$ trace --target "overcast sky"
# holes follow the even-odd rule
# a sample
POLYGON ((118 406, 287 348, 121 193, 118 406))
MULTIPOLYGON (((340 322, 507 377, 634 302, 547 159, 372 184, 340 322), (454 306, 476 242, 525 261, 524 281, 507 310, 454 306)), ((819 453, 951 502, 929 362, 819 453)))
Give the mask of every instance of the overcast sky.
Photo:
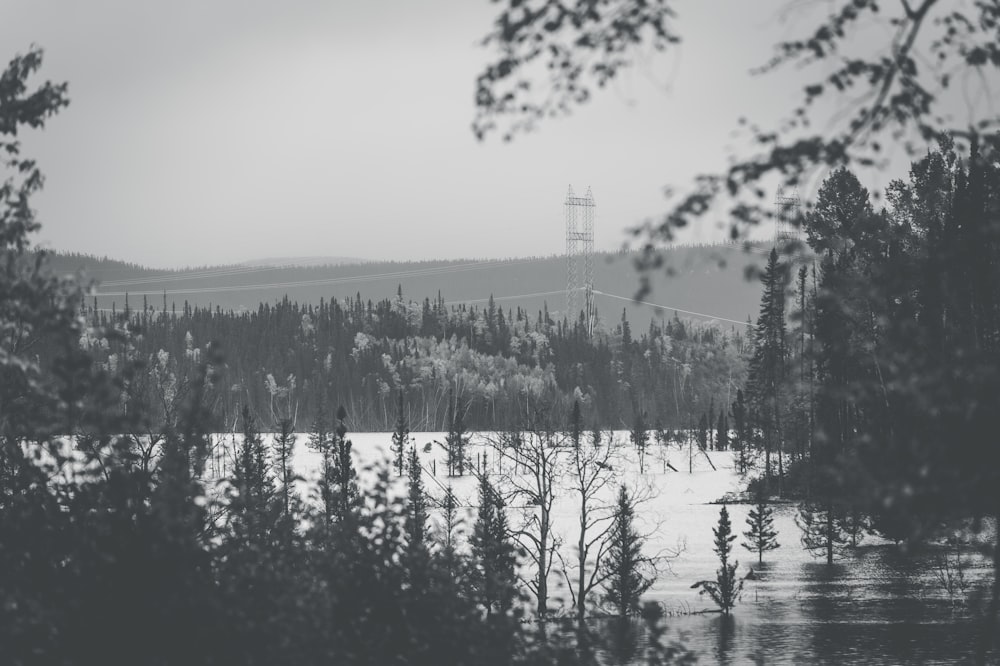
MULTIPOLYGON (((624 229, 664 210, 663 185, 684 186, 695 173, 724 167, 727 144, 741 114, 767 123, 794 102, 798 90, 786 76, 752 77, 749 68, 766 60, 775 39, 804 27, 776 19, 777 1, 682 0, 676 3, 684 43, 668 57, 652 58, 571 118, 545 123, 539 131, 506 145, 495 138, 479 144, 472 133, 474 78, 490 55, 476 44, 487 31, 497 7, 484 0, 211 0, 4 0, 0 34, 6 58, 36 42, 46 50, 44 77, 69 81, 71 105, 26 143, 48 177, 45 192, 36 200, 45 245, 164 267, 234 262, 263 257, 329 255, 390 259, 524 256, 562 252, 564 243, 562 203, 569 183, 581 192, 591 185, 598 206, 597 247, 612 250, 625 241, 624 229)), ((706 241, 720 237, 718 230, 696 228, 685 240, 706 241)))

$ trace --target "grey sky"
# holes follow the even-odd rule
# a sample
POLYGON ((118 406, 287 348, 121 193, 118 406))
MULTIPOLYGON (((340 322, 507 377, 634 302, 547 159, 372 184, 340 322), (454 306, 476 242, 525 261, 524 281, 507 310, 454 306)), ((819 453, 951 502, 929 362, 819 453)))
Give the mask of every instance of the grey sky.
MULTIPOLYGON (((668 58, 652 58, 571 118, 547 123, 537 132, 505 146, 496 139, 478 144, 470 131, 474 78, 489 55, 476 46, 497 8, 484 0, 283 1, 245 0, 6 0, 0 30, 4 59, 36 42, 46 49, 45 78, 70 81, 71 105, 42 132, 25 140, 47 175, 47 187, 37 201, 46 245, 162 266, 231 262, 265 256, 337 255, 392 259, 518 256, 561 252, 563 245, 562 199, 570 182, 580 191, 592 185, 598 205, 597 246, 612 250, 624 241, 623 229, 665 209, 662 186, 687 184, 696 172, 723 167, 729 136, 741 114, 768 122, 794 101, 798 88, 786 76, 750 77, 748 67, 764 62, 775 39, 793 28, 774 19, 778 2, 683 0, 677 5, 684 44, 668 58)), ((720 232, 699 228, 685 240, 713 240, 720 232)))

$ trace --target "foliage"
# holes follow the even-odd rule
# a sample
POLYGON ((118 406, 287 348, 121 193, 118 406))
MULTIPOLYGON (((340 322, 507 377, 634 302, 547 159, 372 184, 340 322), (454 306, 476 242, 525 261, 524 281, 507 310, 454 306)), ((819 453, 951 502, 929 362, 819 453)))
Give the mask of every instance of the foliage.
POLYGON ((601 565, 605 579, 603 601, 611 606, 620 618, 639 613, 641 596, 655 582, 649 571, 651 560, 642 553, 644 539, 635 529, 635 501, 623 484, 619 489, 607 553, 601 565))
MULTIPOLYGON (((296 377, 297 419, 311 425, 319 415, 332 420, 329 405, 342 404, 351 412, 353 430, 394 431, 399 421, 399 392, 403 391, 409 430, 447 431, 452 400, 462 403, 462 420, 468 429, 502 430, 519 424, 525 399, 548 402, 563 414, 578 398, 597 427, 616 427, 631 414, 633 396, 649 419, 677 428, 687 427, 689 415, 704 412, 712 397, 724 394, 732 372, 732 382, 743 383, 746 340, 742 331, 672 318, 652 325, 633 340, 625 323, 588 338, 575 328, 539 313, 537 319, 522 309, 507 311, 445 305, 441 298, 407 303, 420 317, 403 317, 393 301, 367 302, 354 297, 311 304, 289 302, 263 303, 251 313, 187 306, 171 310, 133 309, 116 317, 88 306, 88 320, 97 328, 86 340, 88 351, 110 370, 126 357, 146 361, 153 370, 165 354, 179 400, 196 375, 199 357, 213 340, 226 341, 226 362, 218 367, 219 381, 208 389, 214 429, 228 431, 239 414, 241 400, 260 407, 273 400, 267 375, 296 377), (618 344, 628 332, 629 345, 618 344)), ((130 386, 131 401, 158 429, 166 420, 158 381, 151 379, 130 386)), ((277 420, 261 427, 280 427, 277 420)))
POLYGON ((806 503, 799 509, 796 519, 796 523, 801 531, 801 541, 804 548, 817 555, 825 555, 827 566, 832 565, 836 555, 842 554, 846 548, 847 540, 843 530, 838 509, 831 503, 824 504, 806 503))
POLYGON ((778 548, 777 535, 773 525, 773 512, 761 496, 754 507, 750 509, 746 522, 749 529, 742 534, 746 540, 742 545, 747 550, 758 553, 758 562, 762 563, 764 553, 778 548))
POLYGON ((402 476, 404 472, 404 462, 406 445, 409 440, 410 431, 405 410, 404 395, 402 390, 398 390, 398 395, 397 418, 393 432, 391 450, 395 453, 394 463, 396 470, 397 476, 402 476))
POLYGON ((727 509, 725 505, 721 508, 718 526, 713 531, 715 542, 714 549, 720 561, 715 580, 705 580, 694 583, 691 588, 699 588, 699 594, 708 594, 716 604, 724 615, 729 615, 740 597, 743 585, 743 579, 738 579, 736 573, 738 566, 738 561, 728 563, 733 543, 737 536, 732 533, 727 509))
POLYGON ((480 474, 479 479, 479 509, 470 543, 476 568, 475 584, 488 619, 495 613, 507 614, 513 606, 516 596, 516 552, 511 540, 505 504, 490 482, 487 474, 480 474))

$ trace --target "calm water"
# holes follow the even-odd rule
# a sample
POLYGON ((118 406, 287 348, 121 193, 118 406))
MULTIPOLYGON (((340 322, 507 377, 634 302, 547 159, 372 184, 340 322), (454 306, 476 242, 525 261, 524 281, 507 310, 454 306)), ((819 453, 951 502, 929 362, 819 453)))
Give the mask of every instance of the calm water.
MULTIPOLYGON (((641 474, 631 449, 625 447, 617 464, 619 479, 633 488, 646 488, 650 497, 636 513, 638 529, 648 536, 645 553, 680 551, 645 596, 667 611, 668 639, 678 640, 699 655, 702 664, 952 664, 969 662, 978 634, 979 603, 976 596, 992 579, 988 559, 969 550, 963 554, 972 588, 964 596, 968 603, 954 605, 935 578, 936 563, 945 551, 937 546, 904 555, 894 546, 869 537, 855 550, 843 555, 831 568, 801 547, 794 506, 775 505, 775 526, 781 548, 766 555, 764 564, 740 546, 749 506, 737 504, 728 506, 734 532, 739 536, 734 549, 741 577, 752 567, 757 580, 747 580, 742 598, 731 619, 702 612, 714 608, 711 601, 690 588, 693 582, 714 577, 718 564, 713 549, 712 529, 717 523, 720 507, 712 502, 742 487, 732 468, 732 454, 716 451, 690 462, 685 448, 654 450, 641 474), (682 472, 668 472, 667 461, 682 472)), ((474 478, 438 479, 430 470, 445 469, 443 453, 437 446, 423 450, 422 443, 443 440, 443 433, 417 433, 413 435, 428 477, 424 483, 431 495, 440 491, 442 482, 452 484, 470 523, 478 489, 474 478)), ((578 518, 573 492, 560 487, 553 512, 556 533, 564 543, 564 555, 572 556, 578 518)), ((390 436, 386 432, 353 435, 358 466, 385 459, 390 436)), ((295 456, 296 471, 308 479, 319 473, 318 457, 305 446, 302 434, 295 456)), ((554 570, 549 582, 553 597, 550 608, 570 612, 562 575, 554 570)), ((622 641, 623 652, 642 644, 643 627, 638 622, 631 641, 622 641)), ((508 509, 513 525, 524 519, 524 510, 508 509)), ((627 656, 620 660, 606 654, 608 663, 631 663, 627 656)), ((502 482, 502 469, 491 469, 495 482, 502 482)), ((617 485, 611 484, 608 493, 616 493, 617 485)), ((406 493, 401 481, 398 490, 406 493)))
MULTIPOLYGON (((790 557, 755 569, 760 580, 746 582, 743 598, 730 619, 716 614, 691 614, 667 618, 668 636, 699 655, 699 664, 944 664, 967 663, 971 658, 979 632, 977 595, 988 581, 989 573, 985 559, 969 554, 970 568, 966 573, 975 582, 965 597, 973 602, 954 605, 934 578, 935 560, 943 553, 938 547, 904 557, 893 545, 860 546, 858 550, 829 568, 822 562, 792 562, 790 557)), ((637 626, 635 640, 641 645, 643 629, 637 626)), ((608 663, 623 663, 607 654, 608 663)), ((669 596, 660 600, 669 609, 669 596)))

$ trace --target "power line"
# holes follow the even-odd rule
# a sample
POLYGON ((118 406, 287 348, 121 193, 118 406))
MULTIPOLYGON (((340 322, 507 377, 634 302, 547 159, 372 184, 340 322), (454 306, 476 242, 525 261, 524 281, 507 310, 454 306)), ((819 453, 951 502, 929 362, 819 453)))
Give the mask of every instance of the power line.
POLYGON ((690 315, 745 325, 746 321, 739 321, 716 315, 691 311, 671 306, 658 304, 646 301, 630 298, 595 290, 595 294, 601 295, 638 304, 646 305, 663 310, 670 310, 683 313, 690 315))
POLYGON ((292 287, 323 286, 384 280, 396 278, 432 276, 535 262, 541 259, 511 260, 485 262, 478 262, 448 266, 367 275, 264 283, 245 285, 224 285, 213 287, 194 287, 186 289, 153 290, 147 291, 96 291, 95 296, 128 296, 193 294, 204 293, 216 293, 292 287))
MULTIPOLYGON (((680 312, 685 314, 738 324, 745 325, 747 321, 740 321, 716 315, 692 311, 668 305, 663 305, 621 296, 597 290, 593 290, 594 294, 608 297, 665 310, 680 312)), ((504 301, 561 294, 565 292, 556 290, 557 291, 536 292, 523 294, 493 297, 493 301, 504 301)), ((445 305, 453 305, 463 303, 467 304, 488 302, 490 298, 480 298, 478 299, 470 299, 447 301, 445 305)))

